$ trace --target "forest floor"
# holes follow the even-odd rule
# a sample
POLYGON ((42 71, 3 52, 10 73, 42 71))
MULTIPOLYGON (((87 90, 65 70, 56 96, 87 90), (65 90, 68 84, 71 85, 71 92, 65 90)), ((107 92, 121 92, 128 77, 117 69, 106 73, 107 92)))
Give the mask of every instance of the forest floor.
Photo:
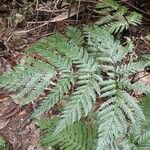
MULTIPOLYGON (((24 52, 34 43, 40 39, 48 36, 56 32, 63 32, 70 25, 76 26, 80 28, 85 24, 91 24, 97 19, 97 15, 93 11, 94 5, 92 1, 87 4, 91 7, 84 7, 87 3, 81 3, 82 7, 78 8, 78 4, 74 4, 70 6, 67 2, 58 3, 50 2, 45 3, 43 2, 35 1, 29 4, 22 1, 16 0, 5 4, 0 2, 0 74, 8 70, 20 62, 24 52)), ((13 100, 13 95, 8 94, 6 91, 0 90, 0 133, 6 140, 8 144, 9 150, 43 150, 39 143, 40 131, 37 126, 34 120, 32 120, 31 115, 34 108, 32 104, 21 107, 20 108, 18 102, 13 100)), ((139 57, 146 54, 150 54, 150 42, 143 40, 142 36, 143 37, 150 35, 150 2, 143 4, 139 4, 134 1, 135 0, 125 1, 130 3, 129 8, 133 10, 137 10, 144 15, 141 25, 135 27, 131 27, 129 33, 125 31, 121 36, 128 36, 127 34, 132 37, 135 45, 135 51, 139 57)), ((144 78, 142 82, 150 82, 150 78, 144 78)), ((57 110, 53 109, 52 113, 57 113, 57 110)), ((125 5, 129 5, 126 2, 125 5)))

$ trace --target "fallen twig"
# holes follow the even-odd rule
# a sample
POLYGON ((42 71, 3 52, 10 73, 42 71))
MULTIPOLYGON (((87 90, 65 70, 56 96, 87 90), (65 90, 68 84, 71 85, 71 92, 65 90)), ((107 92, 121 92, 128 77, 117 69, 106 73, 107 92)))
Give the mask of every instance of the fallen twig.
MULTIPOLYGON (((49 24, 49 23, 53 23, 57 22, 62 21, 68 18, 68 11, 65 12, 55 17, 51 20, 50 21, 46 21, 42 24, 33 28, 28 30, 18 31, 17 31, 13 33, 18 34, 27 33, 33 31, 42 27, 49 24)), ((71 17, 78 14, 79 13, 85 10, 85 8, 82 4, 80 8, 80 9, 77 7, 72 8, 71 11, 69 18, 70 17, 71 17)), ((32 23, 34 23, 33 21, 32 23)))

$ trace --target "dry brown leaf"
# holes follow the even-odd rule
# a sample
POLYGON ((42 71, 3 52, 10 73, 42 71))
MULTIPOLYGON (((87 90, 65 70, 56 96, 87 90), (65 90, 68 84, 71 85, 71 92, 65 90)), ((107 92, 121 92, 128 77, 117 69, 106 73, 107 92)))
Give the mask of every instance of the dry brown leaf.
POLYGON ((0 119, 0 129, 4 128, 5 127, 6 127, 10 120, 11 119, 0 119))
POLYGON ((72 16, 76 15, 85 10, 85 7, 84 6, 80 6, 80 8, 76 7, 72 8, 69 16, 69 11, 68 10, 65 12, 64 12, 56 17, 55 17, 49 22, 56 22, 64 20, 68 18, 68 17, 72 17, 72 16))
POLYGON ((68 18, 68 17, 72 17, 72 16, 76 15, 85 10, 85 8, 82 4, 79 9, 79 7, 75 7, 71 8, 70 14, 69 16, 69 11, 68 10, 65 12, 64 12, 56 17, 55 17, 51 20, 50 21, 46 21, 46 23, 44 20, 44 23, 34 28, 27 30, 20 31, 16 31, 12 34, 16 34, 14 35, 19 34, 23 34, 36 30, 34 29, 38 29, 48 24, 48 23, 52 23, 62 21, 68 18))

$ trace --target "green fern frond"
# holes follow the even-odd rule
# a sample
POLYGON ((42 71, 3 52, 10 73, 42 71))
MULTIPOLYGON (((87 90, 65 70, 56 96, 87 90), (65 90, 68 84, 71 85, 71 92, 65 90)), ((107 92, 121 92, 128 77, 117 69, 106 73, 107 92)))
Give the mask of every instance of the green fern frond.
POLYGON ((135 26, 141 23, 141 18, 143 17, 139 14, 135 12, 133 12, 127 13, 130 11, 126 8, 128 7, 123 6, 116 1, 114 0, 107 0, 100 2, 97 6, 97 12, 103 15, 104 15, 100 20, 96 22, 96 24, 101 26, 105 28, 110 32, 112 33, 116 33, 121 32, 126 29, 126 30, 128 29, 130 25, 135 25, 135 26), (103 12, 107 12, 108 13, 103 13, 103 12))
POLYGON ((126 131, 127 133, 127 128, 126 119, 122 111, 119 107, 118 108, 116 102, 116 98, 111 98, 110 100, 102 105, 99 111, 99 115, 98 116, 99 120, 98 121, 100 126, 99 127, 99 136, 98 141, 97 150, 110 149, 111 145, 113 142, 115 140, 121 137, 126 131))
POLYGON ((130 53, 132 54, 133 52, 133 45, 130 39, 127 38, 127 43, 126 41, 125 46, 122 46, 118 40, 115 40, 113 36, 104 29, 96 26, 95 27, 89 28, 85 28, 84 30, 86 35, 88 39, 87 38, 88 43, 91 47, 90 48, 96 49, 93 53, 97 50, 99 53, 98 57, 97 55, 97 60, 98 60, 103 63, 103 62, 107 62, 108 65, 109 66, 114 63, 120 61, 125 58, 126 55, 130 53), (108 64, 109 61, 110 64, 108 64))
POLYGON ((51 108, 66 95, 68 94, 72 84, 73 86, 74 84, 74 79, 72 75, 67 75, 69 76, 64 76, 63 78, 63 76, 59 79, 61 80, 57 82, 59 83, 56 83, 55 87, 51 90, 50 94, 46 96, 38 108, 39 109, 36 109, 33 115, 34 116, 39 115, 43 113, 51 108))
MULTIPOLYGON (((129 111, 129 113, 133 114, 130 112, 133 112, 134 118, 138 120, 139 117, 141 120, 145 120, 145 117, 143 113, 141 108, 140 107, 137 103, 135 98, 131 96, 126 92, 120 92, 119 95, 124 101, 124 105, 125 103, 128 107, 128 111, 127 110, 123 112, 128 113, 129 111)), ((133 123, 134 125, 134 122, 133 123)))
POLYGON ((100 123, 99 130, 99 134, 98 145, 97 150, 105 149, 106 146, 109 150, 110 149, 113 144, 112 142, 116 140, 121 139, 122 139, 125 133, 127 132, 128 128, 127 123, 128 125, 129 120, 135 125, 137 121, 137 120, 141 119, 141 120, 145 118, 141 109, 137 104, 134 98, 129 95, 128 93, 120 91, 118 91, 117 93, 116 91, 116 96, 108 101, 102 105, 99 111, 99 125, 100 123))
POLYGON ((92 140, 95 140, 96 136, 96 129, 90 127, 92 127, 89 123, 89 125, 82 122, 76 122, 62 131, 57 135, 55 135, 53 134, 53 130, 57 124, 58 120, 56 120, 52 119, 54 120, 49 121, 51 120, 45 121, 46 120, 41 120, 40 127, 45 133, 46 130, 46 134, 43 136, 41 141, 43 145, 48 146, 52 146, 59 145, 60 149, 63 150, 73 149, 80 150, 88 150, 95 149, 95 142, 92 140))
POLYGON ((88 75, 79 76, 78 79, 79 81, 77 82, 78 86, 78 87, 70 98, 70 101, 65 108, 63 112, 63 115, 61 115, 61 119, 55 131, 57 133, 59 132, 67 126, 71 124, 76 121, 78 121, 80 120, 82 116, 87 116, 88 114, 92 109, 94 102, 95 104, 96 98, 96 93, 99 94, 100 94, 100 88, 97 79, 93 79, 95 78, 89 74, 90 75, 86 74, 88 75))
MULTIPOLYGON (((22 105, 27 104, 35 100, 41 94, 42 94, 46 87, 51 84, 53 85, 54 84, 52 81, 54 74, 55 76, 56 71, 52 69, 55 69, 49 65, 46 64, 41 61, 36 61, 31 67, 30 65, 20 66, 16 67, 13 71, 4 75, 4 79, 2 75, 1 82, 1 87, 13 92, 16 91, 18 91, 18 95, 17 92, 15 97, 14 95, 14 99, 21 101, 21 103, 22 105), (23 101, 20 100, 24 99, 23 100, 23 101), (13 84, 10 84, 11 83, 13 84)), ((32 62, 34 62, 33 60, 32 62)))
POLYGON ((150 92, 150 85, 146 85, 146 84, 139 82, 135 82, 137 83, 134 83, 131 87, 133 90, 143 92, 141 93, 149 94, 150 92))

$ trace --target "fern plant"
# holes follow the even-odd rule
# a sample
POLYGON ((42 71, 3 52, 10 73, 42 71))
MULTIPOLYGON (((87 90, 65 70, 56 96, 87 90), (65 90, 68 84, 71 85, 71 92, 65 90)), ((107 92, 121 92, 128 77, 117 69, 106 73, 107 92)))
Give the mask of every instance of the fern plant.
POLYGON ((131 11, 129 11, 127 7, 123 6, 120 4, 115 0, 103 0, 103 1, 97 4, 96 8, 98 13, 102 15, 102 17, 98 22, 97 20, 96 24, 101 26, 110 31, 108 32, 115 33, 121 32, 125 29, 128 29, 130 25, 138 25, 141 21, 142 17, 139 13, 131 11))
POLYGON ((60 100, 67 101, 62 105, 63 109, 57 122, 52 134, 50 133, 45 142, 53 146, 56 144, 62 149, 94 149, 98 150, 109 149, 122 149, 130 136, 134 130, 138 133, 142 132, 139 124, 145 121, 145 117, 141 108, 138 104, 136 98, 132 96, 133 91, 141 91, 144 93, 150 93, 150 87, 141 83, 132 83, 132 78, 137 71, 142 69, 148 65, 149 61, 138 61, 135 55, 132 42, 128 38, 126 43, 122 44, 109 33, 106 29, 95 26, 93 27, 85 27, 83 33, 74 28, 70 27, 66 33, 66 35, 56 34, 42 40, 37 43, 27 51, 27 55, 24 59, 23 63, 17 66, 11 71, 9 71, 0 77, 0 87, 15 93, 14 99, 19 101, 21 106, 36 101, 42 94, 46 95, 38 108, 34 112, 33 117, 41 114, 55 106, 60 100), (91 116, 91 113, 95 114, 95 120, 91 122, 96 126, 97 134, 95 136, 89 131, 89 127, 86 119, 91 116), (95 142, 93 148, 89 147, 93 144, 88 144, 88 138, 95 142), (61 138, 63 134, 64 140, 61 138))

